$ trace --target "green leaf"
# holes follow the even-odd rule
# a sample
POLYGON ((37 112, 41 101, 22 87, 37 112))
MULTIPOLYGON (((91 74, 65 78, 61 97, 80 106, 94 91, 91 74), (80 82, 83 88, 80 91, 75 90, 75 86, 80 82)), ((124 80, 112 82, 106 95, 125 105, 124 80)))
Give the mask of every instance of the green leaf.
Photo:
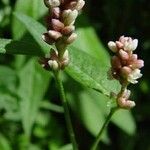
POLYGON ((42 39, 42 35, 45 31, 46 33, 46 28, 45 28, 39 23, 35 20, 30 17, 27 16, 23 14, 19 13, 15 12, 17 13, 14 13, 14 15, 22 24, 29 32, 33 37, 35 40, 43 50, 46 54, 47 53, 50 51, 50 46, 43 41, 42 39))
POLYGON ((122 110, 124 109, 117 111, 112 118, 113 119, 111 119, 114 124, 115 124, 121 129, 130 135, 133 135, 135 133, 136 129, 136 125, 133 117, 130 111, 128 110, 122 110))
POLYGON ((9 142, 1 133, 0 136, 0 150, 12 150, 9 142))
POLYGON ((77 31, 76 31, 78 35, 78 37, 73 44, 73 46, 88 53, 89 54, 97 58, 99 61, 104 63, 108 65, 110 60, 109 56, 106 49, 105 49, 103 45, 100 41, 100 40, 96 34, 95 30, 94 29, 85 16, 85 14, 82 15, 81 14, 77 20, 77 31))
MULTIPOLYGON (((35 19, 38 19, 44 15, 47 10, 47 9, 44 4, 43 1, 39 0, 17 0, 15 6, 15 10, 13 10, 19 13, 23 13, 29 16, 30 16, 35 19)), ((14 17, 13 18, 12 26, 13 36, 15 40, 17 40, 22 37, 26 30, 25 27, 23 27, 21 23, 14 17), (19 29, 19 33, 18 31, 19 29)))
POLYGON ((28 42, 26 41, 15 41, 8 39, 0 39, 0 53, 6 54, 4 53, 11 54, 19 54, 28 55, 39 56, 43 56, 44 54, 42 50, 37 44, 28 42))
MULTIPOLYGON (((96 102, 98 99, 98 101, 100 100, 97 96, 98 93, 93 90, 85 88, 84 88, 79 84, 75 82, 71 81, 73 80, 69 78, 69 80, 67 80, 65 87, 66 87, 67 95, 68 100, 71 107, 74 111, 81 121, 81 122, 85 127, 92 135, 96 137, 100 130, 105 120, 105 113, 100 109, 99 104, 98 106, 96 102), (68 87, 72 87, 71 89, 68 87), (94 91, 94 95, 93 93, 94 91), (96 96, 96 100, 95 98, 96 96)), ((106 129, 102 137, 102 140, 106 143, 110 142, 109 141, 109 139, 107 135, 107 129, 106 129)))
POLYGON ((110 66, 106 66, 106 65, 100 62, 95 58, 91 56, 86 53, 79 50, 73 47, 71 47, 70 52, 70 57, 71 61, 70 65, 66 68, 67 73, 73 78, 85 86, 92 88, 108 96, 109 96, 111 92, 118 93, 120 89, 120 85, 117 81, 108 79, 108 72, 110 68, 110 66))
POLYGON ((50 74, 49 74, 43 70, 41 68, 39 65, 35 64, 34 60, 30 60, 26 65, 20 72, 19 74, 20 82, 20 86, 18 90, 18 94, 20 97, 20 110, 22 118, 23 127, 26 134, 29 137, 31 134, 32 127, 35 121, 35 119, 37 115, 38 110, 40 106, 41 100, 42 100, 47 88, 49 84, 50 74))
MULTIPOLYGON (((130 135, 133 135, 135 133, 136 129, 136 124, 134 119, 130 111, 128 110, 118 110, 114 115, 111 120, 114 124, 125 132, 130 135)), ((112 100, 100 93, 96 93, 95 91, 90 91, 91 96, 93 99, 93 101, 98 108, 103 112, 104 115, 105 113, 105 117, 107 117, 109 112, 110 112, 110 111, 112 100)))

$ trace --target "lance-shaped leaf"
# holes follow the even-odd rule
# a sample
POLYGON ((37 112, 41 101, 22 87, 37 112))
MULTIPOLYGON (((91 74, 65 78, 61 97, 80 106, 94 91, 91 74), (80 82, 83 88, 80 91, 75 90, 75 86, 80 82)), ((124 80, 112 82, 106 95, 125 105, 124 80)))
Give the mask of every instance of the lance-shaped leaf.
POLYGON ((42 50, 39 45, 38 45, 35 43, 28 42, 26 41, 15 41, 8 39, 0 39, 0 53, 6 54, 4 53, 11 54, 19 54, 28 55, 39 56, 43 56, 44 54, 42 50))

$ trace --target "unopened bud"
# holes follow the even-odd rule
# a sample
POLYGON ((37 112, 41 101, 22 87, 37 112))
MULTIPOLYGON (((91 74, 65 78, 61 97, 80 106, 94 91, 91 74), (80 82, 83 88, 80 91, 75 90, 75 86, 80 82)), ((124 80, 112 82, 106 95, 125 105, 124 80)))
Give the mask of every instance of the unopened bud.
POLYGON ((126 60, 130 59, 129 58, 129 54, 125 51, 121 49, 119 50, 119 54, 121 58, 121 59, 126 60))
POLYGON ((62 33, 62 34, 67 35, 71 34, 75 29, 75 26, 71 25, 69 26, 67 26, 63 28, 62 33))
POLYGON ((52 7, 56 7, 60 5, 60 0, 44 0, 45 5, 49 8, 52 7))
POLYGON ((113 56, 111 60, 111 64, 113 68, 120 69, 122 67, 120 59, 118 56, 113 56))
POLYGON ((117 52, 118 50, 115 42, 111 41, 107 43, 109 44, 108 45, 109 49, 113 51, 113 52, 117 52))
POLYGON ((59 7, 55 7, 53 8, 52 9, 52 16, 53 18, 57 18, 57 20, 60 16, 60 8, 59 7))
POLYGON ((64 24, 57 19, 52 19, 52 26, 54 30, 59 32, 64 28, 64 24))
POLYGON ((49 65, 52 70, 58 70, 59 66, 57 62, 58 61, 53 60, 49 60, 48 63, 49 65))
POLYGON ((75 9, 79 10, 78 11, 82 9, 85 4, 85 1, 83 0, 78 0, 77 4, 75 8, 75 9))
POLYGON ((50 37, 51 38, 55 40, 56 40, 62 37, 62 34, 59 32, 53 30, 49 30, 48 33, 48 34, 50 37))
POLYGON ((67 44, 71 44, 73 42, 75 42, 73 41, 77 38, 77 34, 76 33, 72 33, 68 38, 66 41, 67 44))
POLYGON ((136 105, 134 101, 128 100, 127 100, 124 98, 119 98, 118 101, 119 108, 120 107, 124 109, 130 109, 134 107, 136 105))
POLYGON ((122 45, 124 44, 119 41, 116 41, 116 45, 118 49, 122 49, 124 45, 122 45))
POLYGON ((77 10, 73 10, 69 9, 68 10, 64 10, 62 16, 63 16, 64 24, 67 25, 73 24, 78 15, 78 11, 77 10))
POLYGON ((132 70, 130 67, 124 66, 126 67, 121 68, 121 73, 123 77, 128 78, 129 74, 133 71, 132 70))
POLYGON ((141 70, 139 69, 135 69, 129 74, 128 79, 128 81, 133 84, 134 84, 138 83, 137 79, 142 77, 141 70))
POLYGON ((47 42, 46 43, 51 45, 52 44, 55 42, 52 38, 49 37, 48 33, 44 33, 42 36, 43 41, 47 42))
POLYGON ((131 66, 133 69, 139 68, 142 68, 144 65, 144 61, 139 59, 140 60, 136 60, 132 65, 131 63, 131 66))

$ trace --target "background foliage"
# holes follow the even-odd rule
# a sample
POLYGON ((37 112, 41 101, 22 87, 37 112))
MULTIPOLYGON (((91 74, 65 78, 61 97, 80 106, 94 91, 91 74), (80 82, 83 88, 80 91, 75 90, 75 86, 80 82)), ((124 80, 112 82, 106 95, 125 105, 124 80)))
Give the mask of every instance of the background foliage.
MULTIPOLYGON (((115 114, 110 124, 103 137, 101 144, 101 149, 128 150, 138 149, 141 150, 150 150, 149 140, 150 135, 149 86, 149 55, 148 51, 150 47, 149 29, 150 23, 149 0, 126 0, 121 1, 115 0, 110 1, 106 0, 96 1, 88 0, 83 13, 78 19, 76 25, 77 26, 78 38, 74 44, 69 49, 71 57, 71 63, 63 75, 63 79, 66 91, 67 97, 69 101, 75 131, 80 148, 88 150, 89 146, 97 134, 105 119, 110 109, 111 101, 108 96, 111 91, 118 91, 119 85, 114 81, 107 80, 107 72, 109 68, 109 52, 107 49, 107 41, 114 40, 123 34, 135 37, 139 39, 139 46, 136 52, 145 60, 145 66, 142 71, 144 75, 137 86, 131 87, 133 92, 132 99, 136 101, 137 105, 131 112, 127 111, 121 111, 115 114)), ((40 36, 46 29, 38 22, 44 23, 44 17, 47 11, 42 1, 36 0, 0 0, 0 38, 0 53, 8 53, 0 55, 0 146, 0 150, 23 150, 27 149, 32 150, 72 150, 65 125, 64 116, 56 86, 52 74, 43 70, 38 63, 36 56, 41 56, 50 49, 42 42, 40 36), (9 54, 25 54, 28 56, 22 55, 9 55, 9 54), (13 39, 14 41, 5 39, 13 39)))

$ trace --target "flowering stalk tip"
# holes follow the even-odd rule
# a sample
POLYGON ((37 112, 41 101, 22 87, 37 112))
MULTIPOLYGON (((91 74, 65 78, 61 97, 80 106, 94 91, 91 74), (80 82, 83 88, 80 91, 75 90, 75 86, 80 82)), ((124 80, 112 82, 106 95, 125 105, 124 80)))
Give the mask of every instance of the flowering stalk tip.
POLYGON ((58 54, 56 58, 50 57, 51 62, 50 60, 46 58, 45 59, 46 64, 42 65, 47 67, 48 64, 51 64, 49 66, 53 71, 53 68, 56 70, 57 67, 50 67, 55 65, 51 65, 57 63, 58 65, 58 69, 62 69, 66 67, 69 63, 69 53, 67 58, 64 59, 65 52, 67 51, 68 54, 67 48, 69 44, 73 43, 76 38, 77 38, 77 34, 75 33, 74 32, 75 28, 74 24, 79 12, 83 7, 85 3, 85 1, 83 0, 44 0, 44 2, 46 6, 49 10, 49 14, 46 20, 47 26, 47 32, 42 35, 42 39, 48 44, 50 45, 54 44, 56 48, 56 50, 53 49, 52 51, 54 51, 52 53, 57 51, 58 54), (54 60, 57 61, 55 63, 54 60), (48 63, 49 60, 50 63, 48 63))
POLYGON ((108 46, 111 51, 115 53, 115 56, 112 57, 111 62, 111 74, 113 77, 114 78, 118 80, 122 86, 123 87, 121 91, 118 95, 117 100, 119 107, 127 109, 131 108, 135 106, 135 102, 128 100, 130 93, 129 95, 129 90, 127 90, 127 87, 129 83, 135 84, 139 82, 136 80, 142 77, 141 70, 140 70, 144 65, 144 61, 138 58, 137 54, 133 54, 133 51, 137 48, 138 44, 138 40, 137 39, 133 39, 130 37, 121 36, 118 41, 113 42, 113 41, 108 42, 108 46))

